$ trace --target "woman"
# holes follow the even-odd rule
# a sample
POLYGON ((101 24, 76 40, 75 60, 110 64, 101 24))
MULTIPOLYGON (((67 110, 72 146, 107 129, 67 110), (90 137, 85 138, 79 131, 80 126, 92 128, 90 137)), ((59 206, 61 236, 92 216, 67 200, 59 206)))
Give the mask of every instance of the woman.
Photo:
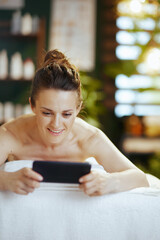
MULTIPOLYGON (((128 160, 125 156, 120 153, 103 132, 87 123, 81 119, 77 117, 82 105, 81 92, 81 87, 79 75, 76 69, 61 52, 54 50, 48 52, 45 57, 43 67, 36 72, 32 85, 30 103, 33 113, 29 115, 25 115, 18 118, 1 126, 0 131, 0 140, 1 144, 0 155, 0 164, 3 164, 11 155, 15 160, 30 159, 83 162, 90 157, 94 157, 104 168, 107 172, 93 171, 79 179, 80 185, 84 192, 90 196, 97 195, 101 195, 114 192, 120 192, 139 187, 147 187, 148 183, 146 175, 128 160)), ((29 168, 24 168, 18 171, 10 173, 2 171, 0 173, 0 190, 8 190, 20 194, 27 194, 39 186, 42 176, 35 172, 29 168)))

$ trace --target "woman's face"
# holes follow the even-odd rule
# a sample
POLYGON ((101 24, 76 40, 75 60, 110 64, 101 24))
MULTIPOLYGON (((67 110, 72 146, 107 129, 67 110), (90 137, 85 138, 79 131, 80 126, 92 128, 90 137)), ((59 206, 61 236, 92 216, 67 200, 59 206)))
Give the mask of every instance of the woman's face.
POLYGON ((37 122, 37 126, 41 137, 43 141, 46 145, 59 144, 63 142, 63 140, 70 136, 72 127, 76 117, 80 110, 77 106, 78 99, 77 92, 75 91, 66 91, 54 89, 43 89, 45 90, 41 90, 37 96, 35 103, 35 107, 31 106, 34 113, 35 113, 37 122))

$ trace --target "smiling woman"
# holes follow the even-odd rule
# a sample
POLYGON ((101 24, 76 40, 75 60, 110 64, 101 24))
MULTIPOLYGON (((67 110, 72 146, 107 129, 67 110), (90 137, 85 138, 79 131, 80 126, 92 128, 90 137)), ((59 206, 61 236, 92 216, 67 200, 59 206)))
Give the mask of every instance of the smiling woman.
MULTIPOLYGON (((29 99, 33 114, 22 116, 1 126, 0 131, 0 164, 3 164, 10 155, 14 156, 14 160, 38 160, 78 162, 84 162, 88 157, 93 157, 103 166, 105 171, 92 171, 88 174, 83 176, 79 179, 80 186, 86 194, 91 196, 124 191, 139 187, 148 187, 149 184, 145 174, 129 161, 111 142, 101 130, 87 123, 83 120, 77 117, 80 110, 82 102, 81 93, 81 84, 79 75, 77 70, 62 53, 57 50, 53 50, 48 52, 45 57, 43 66, 37 70, 32 84, 31 95, 29 99)), ((27 194, 34 191, 35 188, 39 187, 39 183, 43 177, 29 168, 23 168, 15 172, 10 173, 4 171, 0 171, 0 190, 8 190, 20 194, 27 194)))
POLYGON ((50 89, 48 90, 41 90, 36 99, 36 103, 33 107, 31 103, 31 105, 32 109, 35 114, 38 128, 39 129, 39 133, 43 142, 49 144, 55 144, 61 142, 65 139, 65 142, 70 136, 71 130, 73 126, 73 124, 78 113, 79 113, 80 107, 77 107, 78 103, 77 96, 77 92, 75 91, 66 91, 54 89, 50 89))

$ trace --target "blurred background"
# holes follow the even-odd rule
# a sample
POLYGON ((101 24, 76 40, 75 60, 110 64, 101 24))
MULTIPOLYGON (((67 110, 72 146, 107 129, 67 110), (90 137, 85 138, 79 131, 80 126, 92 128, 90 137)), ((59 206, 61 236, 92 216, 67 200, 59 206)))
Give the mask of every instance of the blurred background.
POLYGON ((128 158, 144 171, 160 177, 160 17, 160 4, 157 0, 47 0, 0 0, 0 125, 14 117, 30 112, 30 108, 28 104, 28 99, 30 92, 31 81, 37 68, 41 66, 45 52, 55 48, 65 53, 70 59, 80 69, 81 80, 83 85, 82 90, 84 101, 84 107, 80 115, 88 122, 102 129, 111 140, 128 158))

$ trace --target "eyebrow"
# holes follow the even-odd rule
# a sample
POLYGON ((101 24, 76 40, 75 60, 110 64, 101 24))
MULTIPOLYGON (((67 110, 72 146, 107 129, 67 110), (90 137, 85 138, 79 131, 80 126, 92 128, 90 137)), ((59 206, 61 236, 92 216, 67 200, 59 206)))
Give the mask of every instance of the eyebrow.
MULTIPOLYGON (((55 112, 54 111, 48 108, 44 107, 39 107, 42 109, 44 109, 51 112, 55 112)), ((68 110, 63 110, 63 112, 73 112, 73 109, 66 109, 68 110)))

